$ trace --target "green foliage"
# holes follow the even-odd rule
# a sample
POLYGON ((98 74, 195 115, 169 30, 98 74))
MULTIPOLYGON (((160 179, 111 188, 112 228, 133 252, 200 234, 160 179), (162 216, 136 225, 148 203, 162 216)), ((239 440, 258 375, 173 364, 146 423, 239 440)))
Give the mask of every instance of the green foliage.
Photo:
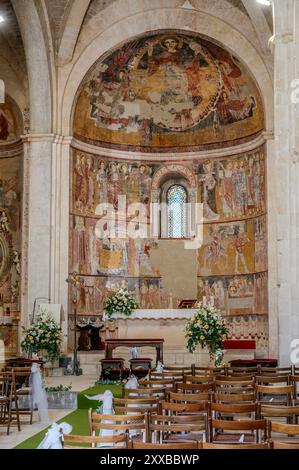
POLYGON ((132 311, 139 307, 134 297, 126 290, 120 289, 120 290, 107 299, 105 303, 104 309, 109 318, 115 312, 123 314, 127 316, 131 315, 132 311))
POLYGON ((219 310, 209 305, 204 305, 201 301, 198 305, 198 310, 191 320, 187 323, 186 328, 187 349, 192 353, 194 353, 198 345, 203 349, 208 348, 211 360, 214 360, 215 367, 221 364, 223 359, 223 342, 229 332, 226 322, 222 317, 219 310))
POLYGON ((71 382, 69 386, 64 386, 61 384, 57 386, 49 387, 45 387, 45 391, 48 392, 67 392, 71 390, 72 389, 72 385, 71 382))
POLYGON ((50 313, 41 312, 34 323, 27 329, 23 327, 24 338, 21 344, 22 350, 28 353, 33 352, 31 353, 39 354, 43 351, 45 351, 47 355, 46 359, 52 362, 58 358, 60 354, 62 339, 62 334, 61 329, 55 321, 50 313))

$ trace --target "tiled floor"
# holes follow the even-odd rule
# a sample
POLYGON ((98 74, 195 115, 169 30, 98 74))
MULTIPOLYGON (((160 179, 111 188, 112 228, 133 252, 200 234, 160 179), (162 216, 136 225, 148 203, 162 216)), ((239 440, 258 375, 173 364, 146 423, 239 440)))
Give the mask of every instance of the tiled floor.
MULTIPOLYGON (((6 435, 6 426, 0 425, 0 449, 12 449, 23 441, 44 429, 48 424, 38 422, 38 415, 35 411, 34 416, 33 425, 27 424, 29 420, 29 416, 21 416, 21 431, 17 431, 17 426, 13 422, 9 436, 6 435)), ((85 375, 80 376, 47 377, 45 380, 46 386, 56 386, 61 384, 67 386, 72 382, 72 390, 78 392, 94 385, 94 384, 97 379, 95 376, 85 375)), ((67 409, 65 410, 49 410, 49 415, 50 423, 60 419, 71 412, 71 410, 67 409)))

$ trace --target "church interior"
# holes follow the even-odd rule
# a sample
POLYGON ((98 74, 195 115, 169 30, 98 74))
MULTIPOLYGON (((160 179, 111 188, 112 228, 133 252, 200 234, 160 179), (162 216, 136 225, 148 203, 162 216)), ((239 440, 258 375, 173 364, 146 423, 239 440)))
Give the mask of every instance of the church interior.
POLYGON ((147 449, 299 449, 299 193, 298 189, 299 167, 299 0, 0 0, 0 449, 36 449, 81 447, 147 449), (130 420, 130 406, 136 416, 130 420))

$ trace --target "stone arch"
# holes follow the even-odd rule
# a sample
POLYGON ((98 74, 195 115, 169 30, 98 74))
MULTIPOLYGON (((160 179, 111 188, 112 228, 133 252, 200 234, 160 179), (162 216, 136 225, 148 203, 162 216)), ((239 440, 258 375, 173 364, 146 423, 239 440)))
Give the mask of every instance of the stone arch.
POLYGON ((177 175, 186 179, 190 188, 194 189, 197 185, 196 177, 195 176, 190 169, 182 165, 171 164, 162 167, 158 170, 156 172, 153 177, 152 184, 152 191, 158 191, 163 183, 169 176, 170 179, 173 175, 177 175))

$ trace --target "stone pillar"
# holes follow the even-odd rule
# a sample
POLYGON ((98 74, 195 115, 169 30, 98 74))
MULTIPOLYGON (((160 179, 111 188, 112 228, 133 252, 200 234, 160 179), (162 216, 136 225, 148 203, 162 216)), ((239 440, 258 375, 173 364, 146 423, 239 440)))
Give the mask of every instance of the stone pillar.
POLYGON ((29 320, 29 316, 33 310, 34 300, 39 297, 50 298, 51 292, 51 279, 50 275, 51 271, 51 221, 52 149, 54 135, 50 134, 29 134, 24 137, 24 179, 23 184, 24 188, 23 219, 23 277, 24 277, 22 289, 22 324, 28 324, 29 320))
POLYGON ((64 343, 64 350, 67 350, 68 314, 68 286, 66 280, 68 276, 69 242, 69 181, 70 151, 71 137, 56 136, 53 142, 52 173, 52 206, 51 211, 52 217, 51 261, 51 275, 50 292, 51 302, 62 304, 64 311, 64 321, 63 325, 64 343))
POLYGON ((275 154, 268 178, 276 178, 276 196, 275 200, 276 218, 277 284, 278 339, 280 365, 290 364, 291 341, 299 337, 298 321, 299 289, 298 262, 299 247, 298 233, 298 212, 299 206, 298 189, 298 164, 294 146, 296 131, 299 121, 293 118, 295 104, 291 100, 293 80, 297 78, 294 61, 299 45, 296 36, 298 22, 294 21, 298 14, 299 0, 273 0, 274 16, 274 55, 275 65, 274 69, 275 111, 275 154))
POLYGON ((69 163, 71 138, 49 134, 29 134, 24 137, 23 205, 22 270, 21 321, 22 325, 28 325, 33 309, 35 299, 42 297, 49 299, 51 303, 62 303, 66 319, 63 325, 63 332, 65 336, 64 349, 66 349, 67 322, 68 290, 66 280, 68 276, 69 222, 69 163))

